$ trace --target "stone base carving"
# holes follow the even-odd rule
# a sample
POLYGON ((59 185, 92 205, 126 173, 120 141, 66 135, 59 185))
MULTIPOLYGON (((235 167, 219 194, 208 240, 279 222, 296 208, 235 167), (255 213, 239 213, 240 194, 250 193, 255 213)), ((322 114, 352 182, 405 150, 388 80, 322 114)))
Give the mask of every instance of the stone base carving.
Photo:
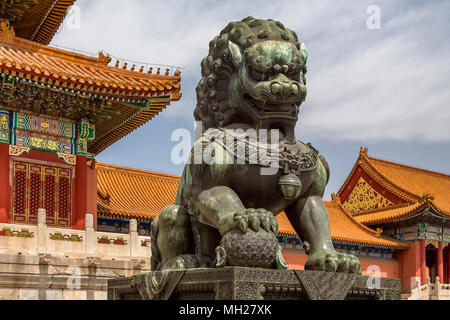
POLYGON ((379 279, 380 288, 369 288, 368 284, 374 283, 366 276, 343 273, 334 273, 318 271, 288 270, 280 270, 237 267, 227 267, 218 269, 200 269, 178 270, 161 272, 157 271, 150 272, 123 279, 108 280, 108 300, 138 299, 163 299, 188 300, 197 299, 220 300, 345 300, 401 300, 400 279, 384 278, 379 279))

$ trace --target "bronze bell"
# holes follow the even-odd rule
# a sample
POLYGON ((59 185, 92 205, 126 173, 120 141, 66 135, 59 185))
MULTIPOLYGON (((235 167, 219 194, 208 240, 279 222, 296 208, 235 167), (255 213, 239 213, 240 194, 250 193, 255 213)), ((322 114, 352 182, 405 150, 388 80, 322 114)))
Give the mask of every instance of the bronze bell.
POLYGON ((282 194, 285 199, 289 200, 296 199, 300 194, 302 188, 302 184, 301 181, 298 176, 292 173, 281 176, 281 177, 278 182, 278 185, 282 194))

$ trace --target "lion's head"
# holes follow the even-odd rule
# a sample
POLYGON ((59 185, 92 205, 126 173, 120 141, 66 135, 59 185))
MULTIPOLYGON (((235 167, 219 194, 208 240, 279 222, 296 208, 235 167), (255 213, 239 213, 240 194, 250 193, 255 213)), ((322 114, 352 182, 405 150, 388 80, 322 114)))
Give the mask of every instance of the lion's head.
POLYGON ((242 122, 252 125, 266 123, 273 125, 282 125, 287 122, 296 123, 299 108, 306 95, 305 77, 306 69, 307 51, 304 43, 299 42, 296 33, 284 27, 281 22, 270 20, 261 20, 248 17, 239 22, 231 22, 209 44, 209 54, 201 61, 202 77, 196 89, 197 95, 197 105, 194 111, 196 121, 202 121, 204 130, 213 127, 224 127, 232 123, 242 122))

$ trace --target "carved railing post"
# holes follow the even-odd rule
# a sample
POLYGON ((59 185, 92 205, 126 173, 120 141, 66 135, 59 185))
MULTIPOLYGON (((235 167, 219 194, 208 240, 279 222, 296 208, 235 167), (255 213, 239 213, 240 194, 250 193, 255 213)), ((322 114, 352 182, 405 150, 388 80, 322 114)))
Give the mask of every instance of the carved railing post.
POLYGON ((130 219, 129 224, 130 244, 130 256, 136 256, 138 255, 139 245, 139 241, 137 229, 137 220, 135 219, 130 219))
POLYGON ((441 294, 441 288, 440 277, 438 276, 436 276, 435 282, 435 286, 434 295, 437 296, 438 301, 441 294))
POLYGON ((416 292, 417 294, 416 299, 419 299, 421 297, 422 293, 422 288, 420 279, 417 279, 416 282, 416 289, 413 290, 417 290, 416 292))
POLYGON ((46 210, 43 208, 39 208, 38 210, 37 237, 37 250, 39 253, 43 253, 47 251, 47 245, 48 233, 46 221, 46 210))
POLYGON ((93 219, 93 215, 91 214, 86 214, 85 217, 85 250, 86 254, 93 254, 95 249, 95 239, 96 239, 95 235, 93 219))

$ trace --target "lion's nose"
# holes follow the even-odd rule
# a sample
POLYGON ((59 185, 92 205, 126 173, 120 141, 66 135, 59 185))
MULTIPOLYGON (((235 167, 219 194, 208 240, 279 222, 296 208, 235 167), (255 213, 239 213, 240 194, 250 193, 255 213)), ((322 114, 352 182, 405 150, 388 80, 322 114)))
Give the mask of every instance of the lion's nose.
POLYGON ((277 82, 273 82, 270 87, 271 91, 272 94, 277 95, 297 95, 299 91, 299 88, 297 84, 295 84, 289 85, 289 83, 285 83, 281 84, 277 82))
POLYGON ((280 92, 281 88, 280 84, 276 83, 273 83, 271 86, 271 90, 272 94, 276 94, 280 92))

